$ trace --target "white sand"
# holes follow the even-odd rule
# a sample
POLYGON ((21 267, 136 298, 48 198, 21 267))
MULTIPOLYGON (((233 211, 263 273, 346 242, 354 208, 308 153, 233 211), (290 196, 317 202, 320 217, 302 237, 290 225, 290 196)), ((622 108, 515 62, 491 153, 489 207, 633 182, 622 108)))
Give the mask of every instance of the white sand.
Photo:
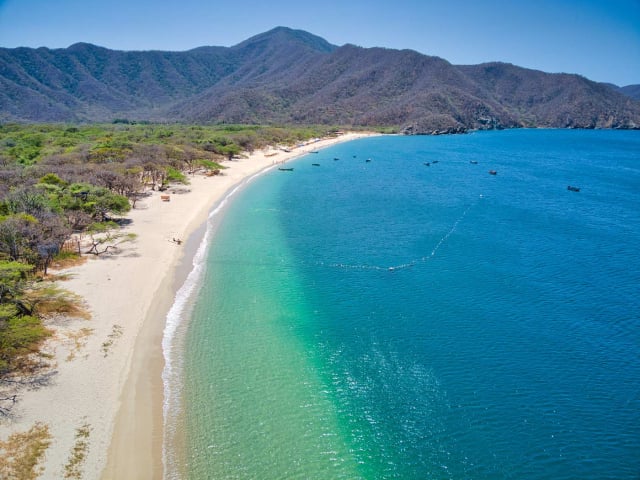
POLYGON ((366 135, 349 133, 337 138, 323 140, 271 156, 276 150, 254 153, 248 158, 224 163, 228 168, 219 177, 192 176, 187 187, 190 193, 170 194, 170 202, 162 202, 159 191, 140 201, 128 216, 133 222, 124 229, 137 235, 135 242, 121 245, 116 254, 90 258, 85 264, 67 270, 73 279, 60 283, 62 287, 77 293, 85 299, 92 315, 90 320, 68 320, 56 322, 56 339, 49 345, 55 352, 57 371, 50 386, 30 391, 23 390, 12 412, 12 419, 0 422, 0 440, 6 439, 11 432, 28 430, 36 421, 47 423, 53 438, 45 458, 43 479, 62 479, 73 448, 77 429, 84 425, 90 426, 89 445, 82 465, 83 479, 141 479, 162 478, 162 386, 161 373, 163 365, 161 342, 166 315, 178 287, 174 279, 185 249, 171 240, 185 240, 205 222, 209 211, 232 187, 248 177, 272 165, 335 143, 354 139, 366 135), (67 335, 85 328, 93 330, 78 346, 67 335))

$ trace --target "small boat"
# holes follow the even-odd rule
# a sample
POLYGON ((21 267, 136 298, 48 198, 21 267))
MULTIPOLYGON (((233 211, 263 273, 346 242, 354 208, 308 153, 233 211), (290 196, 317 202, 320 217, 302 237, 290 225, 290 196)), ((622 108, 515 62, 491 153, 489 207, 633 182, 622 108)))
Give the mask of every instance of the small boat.
POLYGON ((335 156, 333 160, 336 161, 338 161, 340 159, 336 157, 335 156))
POLYGON ((439 160, 435 160, 430 163, 434 163, 433 164, 439 163, 439 160))
POLYGON ((309 152, 313 154, 317 154, 320 152, 316 150, 317 151, 311 151, 309 152))
POLYGON ((372 161, 371 160, 369 157, 367 160, 366 158, 366 161, 367 163, 372 161))
POLYGON ((291 168, 287 168, 279 167, 278 170, 283 171, 292 171, 295 169, 291 168))
POLYGON ((472 160, 471 159, 470 164, 475 164, 473 165, 478 164, 478 162, 474 160, 472 160))
POLYGON ((569 185, 567 188, 569 191, 578 192, 580 191, 580 188, 578 187, 569 185))
POLYGON ((312 166, 320 166, 320 164, 318 163, 312 163, 312 166))
POLYGON ((489 173, 491 175, 497 175, 497 171, 493 170, 489 170, 488 174, 489 173))
POLYGON ((429 162, 422 163, 426 166, 430 166, 431 165, 430 162, 429 162))

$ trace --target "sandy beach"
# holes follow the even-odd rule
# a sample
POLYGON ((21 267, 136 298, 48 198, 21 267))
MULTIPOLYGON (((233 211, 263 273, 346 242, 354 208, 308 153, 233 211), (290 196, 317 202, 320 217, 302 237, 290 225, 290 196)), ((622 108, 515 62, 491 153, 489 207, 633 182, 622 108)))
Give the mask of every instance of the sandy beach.
POLYGON ((166 316, 176 292, 187 273, 192 253, 188 247, 203 230, 208 214, 230 189, 259 172, 323 147, 368 135, 360 133, 348 133, 338 137, 325 139, 293 148, 258 151, 242 158, 224 162, 226 168, 221 176, 209 177, 197 173, 189 176, 190 184, 169 189, 170 202, 160 199, 169 192, 154 192, 139 201, 127 217, 132 221, 124 230, 137 236, 133 242, 121 244, 115 254, 91 255, 84 264, 59 272, 70 276, 59 285, 82 296, 91 315, 91 319, 59 319, 54 322, 55 335, 47 347, 53 354, 56 372, 50 385, 34 390, 22 390, 9 418, 0 422, 0 440, 6 439, 11 433, 27 431, 36 422, 47 424, 53 440, 47 450, 41 479, 65 479, 66 469, 78 440, 78 431, 89 431, 83 457, 78 469, 83 479, 162 478, 162 411, 163 389, 161 376, 164 362, 161 344, 166 316))

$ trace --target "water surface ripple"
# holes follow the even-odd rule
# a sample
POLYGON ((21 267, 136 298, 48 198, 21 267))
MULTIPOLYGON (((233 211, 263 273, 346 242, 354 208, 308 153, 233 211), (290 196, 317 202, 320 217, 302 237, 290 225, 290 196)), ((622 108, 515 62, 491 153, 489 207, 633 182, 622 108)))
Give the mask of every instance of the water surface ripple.
POLYGON ((172 446, 181 459, 172 468, 184 478, 507 479, 636 479, 640 477, 640 215, 640 136, 639 132, 599 131, 522 130, 439 137, 379 137, 341 144, 296 162, 290 175, 272 171, 238 194, 217 228, 181 348, 184 384, 180 392, 183 407, 172 446), (567 185, 580 186, 580 192, 567 191, 567 185))

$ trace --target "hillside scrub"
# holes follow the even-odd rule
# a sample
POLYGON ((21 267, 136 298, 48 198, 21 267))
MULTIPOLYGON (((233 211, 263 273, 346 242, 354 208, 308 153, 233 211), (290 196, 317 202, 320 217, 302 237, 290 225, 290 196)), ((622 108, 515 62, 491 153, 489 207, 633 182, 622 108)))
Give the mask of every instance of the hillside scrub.
MULTIPOLYGON (((640 107, 634 86, 623 88, 593 81, 576 74, 548 73, 501 62, 455 66, 446 60, 407 49, 365 48, 350 44, 338 46, 308 32, 278 26, 231 47, 204 47, 182 52, 122 52, 84 43, 60 49, 34 48, 4 48, 0 96, 0 119, 7 121, 47 122, 114 121, 117 126, 126 127, 134 121, 223 123, 220 137, 228 137, 229 123, 254 124, 340 125, 370 128, 381 125, 412 134, 438 134, 519 127, 640 129, 640 107), (91 95, 86 95, 86 86, 91 85, 91 95)), ((34 164, 49 148, 46 133, 26 131, 11 138, 11 155, 25 165, 34 164)), ((106 135, 90 151, 95 160, 106 162, 121 155, 135 144, 116 135, 106 135)), ((176 137, 174 124, 161 124, 143 130, 148 139, 161 143, 176 137)), ((82 139, 83 127, 57 136, 56 146, 71 149, 82 139)), ((253 132, 242 126, 232 140, 244 150, 254 142, 253 132)), ((217 149, 226 147, 210 138, 205 138, 217 149)))

